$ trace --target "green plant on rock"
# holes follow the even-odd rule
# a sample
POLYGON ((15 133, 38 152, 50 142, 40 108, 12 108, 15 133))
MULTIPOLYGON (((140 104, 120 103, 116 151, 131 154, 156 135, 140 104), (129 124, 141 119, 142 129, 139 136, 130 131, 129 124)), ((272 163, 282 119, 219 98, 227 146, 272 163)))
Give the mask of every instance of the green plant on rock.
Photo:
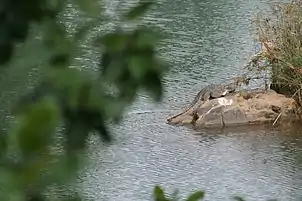
POLYGON ((300 0, 294 0, 286 3, 282 2, 273 4, 269 11, 259 12, 254 22, 254 26, 256 29, 256 34, 258 41, 262 44, 263 50, 254 63, 256 68, 259 69, 258 61, 263 59, 267 61, 265 66, 261 64, 261 70, 269 70, 271 73, 272 88, 281 93, 295 97, 299 103, 302 103, 301 97, 302 93, 301 89, 302 83, 302 31, 302 4, 300 0))

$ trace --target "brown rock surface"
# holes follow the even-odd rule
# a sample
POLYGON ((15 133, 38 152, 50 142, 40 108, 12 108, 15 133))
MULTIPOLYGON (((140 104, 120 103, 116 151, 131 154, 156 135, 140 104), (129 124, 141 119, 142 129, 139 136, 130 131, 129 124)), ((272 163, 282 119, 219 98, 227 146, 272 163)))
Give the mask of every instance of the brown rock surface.
POLYGON ((169 119, 169 124, 192 124, 196 127, 216 127, 231 126, 255 124, 260 124, 273 122, 277 119, 276 123, 283 120, 298 119, 299 117, 298 110, 298 106, 295 100, 276 93, 275 91, 271 90, 268 91, 256 89, 249 91, 234 93, 224 97, 207 101, 198 108, 196 110, 192 115, 181 115, 173 119, 169 119))

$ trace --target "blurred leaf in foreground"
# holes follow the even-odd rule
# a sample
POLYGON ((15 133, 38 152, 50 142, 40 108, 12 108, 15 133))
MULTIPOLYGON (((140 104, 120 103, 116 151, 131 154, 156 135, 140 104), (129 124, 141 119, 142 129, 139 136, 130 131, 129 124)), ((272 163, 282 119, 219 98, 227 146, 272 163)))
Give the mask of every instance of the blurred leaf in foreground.
POLYGON ((196 192, 191 194, 186 200, 187 201, 198 201, 204 198, 205 193, 202 191, 198 191, 196 192))
POLYGON ((28 156, 42 152, 44 152, 46 148, 50 145, 55 129, 58 124, 60 118, 60 114, 59 109, 56 102, 53 98, 49 97, 45 97, 38 102, 34 104, 29 106, 27 112, 19 116, 17 125, 9 135, 13 135, 16 136, 18 145, 17 145, 22 153, 28 156))
POLYGON ((142 16, 150 7, 154 2, 151 0, 140 0, 138 4, 139 5, 137 5, 130 10, 124 17, 125 19, 129 20, 133 20, 137 18, 142 16))
POLYGON ((153 192, 153 196, 155 201, 168 201, 168 200, 165 196, 163 189, 159 186, 156 185, 154 188, 153 192))
POLYGON ((235 199, 233 200, 240 201, 245 201, 242 197, 236 196, 232 197, 235 199))

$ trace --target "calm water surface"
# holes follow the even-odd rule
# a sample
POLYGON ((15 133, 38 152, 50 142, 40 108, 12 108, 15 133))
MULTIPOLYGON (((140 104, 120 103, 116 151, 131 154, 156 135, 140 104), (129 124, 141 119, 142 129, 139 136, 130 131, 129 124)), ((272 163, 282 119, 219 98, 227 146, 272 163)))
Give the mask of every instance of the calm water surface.
MULTIPOLYGON (((230 199, 232 195, 242 195, 251 200, 259 201, 277 197, 281 200, 302 200, 302 191, 301 187, 302 176, 301 165, 299 157, 302 153, 302 138, 298 131, 277 131, 261 127, 245 127, 220 131, 208 131, 198 132, 188 128, 165 125, 165 118, 173 113, 177 112, 191 101, 200 88, 209 83, 216 83, 241 73, 241 69, 247 59, 254 51, 253 40, 250 34, 250 21, 258 6, 263 7, 265 2, 258 0, 249 1, 237 0, 218 0, 214 1, 204 0, 167 0, 161 2, 159 6, 144 19, 149 23, 157 25, 166 32, 169 37, 160 47, 160 51, 172 67, 171 71, 165 78, 165 97, 161 103, 155 104, 147 95, 141 94, 135 104, 129 110, 123 123, 114 129, 117 139, 114 144, 106 147, 95 141, 91 146, 90 156, 91 160, 89 165, 80 181, 87 196, 96 200, 112 200, 133 201, 149 200, 154 184, 161 184, 170 194, 175 188, 179 189, 183 196, 194 190, 207 190, 206 200, 223 200, 230 199)), ((111 0, 107 2, 107 16, 116 17, 116 9, 130 4, 111 0)), ((93 66, 93 57, 87 48, 87 57, 80 59, 86 66, 93 66)), ((73 18, 71 13, 68 17, 73 18)))

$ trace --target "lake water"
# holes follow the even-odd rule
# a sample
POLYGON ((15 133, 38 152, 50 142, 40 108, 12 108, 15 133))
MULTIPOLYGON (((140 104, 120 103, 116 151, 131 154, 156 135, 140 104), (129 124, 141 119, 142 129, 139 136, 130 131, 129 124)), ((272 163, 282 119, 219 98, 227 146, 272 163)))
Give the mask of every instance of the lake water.
MULTIPOLYGON (((170 194, 175 189, 179 189, 182 197, 195 190, 206 190, 206 200, 217 201, 231 199, 231 195, 241 195, 251 201, 260 201, 275 197, 281 200, 302 200, 302 173, 300 159, 302 152, 302 137, 298 129, 290 129, 279 131, 263 127, 245 127, 220 131, 197 131, 184 127, 177 127, 168 125, 164 122, 166 117, 179 111, 187 105, 204 85, 211 83, 216 83, 240 74, 247 60, 254 51, 254 43, 251 33, 251 19, 259 7, 264 9, 266 1, 254 0, 250 1, 236 0, 166 0, 161 2, 144 20, 151 24, 155 24, 165 31, 168 37, 158 49, 168 61, 172 68, 165 78, 165 95, 162 102, 155 104, 147 95, 141 94, 138 99, 125 116, 124 122, 113 130, 117 139, 113 145, 104 146, 96 140, 91 146, 90 157, 91 161, 80 180, 86 196, 95 200, 117 201, 134 201, 151 200, 152 187, 156 184, 162 185, 170 194)), ((130 4, 112 0, 106 2, 108 16, 115 17, 118 6, 122 7, 130 4)), ((87 54, 81 60, 86 66, 94 66, 93 57, 87 47, 87 54)), ((72 12, 67 17, 73 18, 72 12)))

